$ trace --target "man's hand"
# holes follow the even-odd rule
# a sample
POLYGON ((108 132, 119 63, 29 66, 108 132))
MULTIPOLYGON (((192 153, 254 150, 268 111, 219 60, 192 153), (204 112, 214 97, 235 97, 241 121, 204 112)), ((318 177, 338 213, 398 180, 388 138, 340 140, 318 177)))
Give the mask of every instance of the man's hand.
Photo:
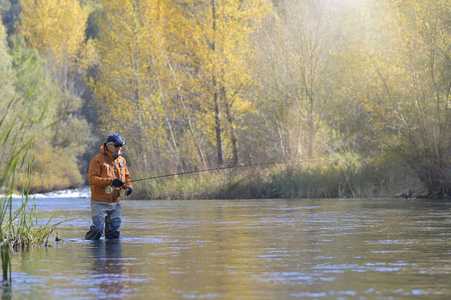
POLYGON ((124 186, 124 182, 119 179, 115 179, 112 181, 112 185, 116 187, 120 187, 124 186))
POLYGON ((126 191, 125 195, 128 196, 133 192, 133 189, 131 187, 127 187, 126 190, 126 191))

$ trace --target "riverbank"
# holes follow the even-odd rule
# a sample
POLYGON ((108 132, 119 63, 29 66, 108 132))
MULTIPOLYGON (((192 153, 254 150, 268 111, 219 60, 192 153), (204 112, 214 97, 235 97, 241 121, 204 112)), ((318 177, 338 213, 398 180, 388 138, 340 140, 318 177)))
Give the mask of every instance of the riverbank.
POLYGON ((374 198, 422 196, 426 193, 424 189, 413 173, 400 166, 391 170, 379 168, 372 164, 363 164, 355 159, 341 160, 342 161, 330 159, 293 165, 278 165, 270 167, 261 167, 242 169, 233 169, 183 176, 175 176, 168 178, 138 182, 134 184, 134 190, 133 199, 164 199, 171 200, 194 199, 255 199, 278 198, 374 198))

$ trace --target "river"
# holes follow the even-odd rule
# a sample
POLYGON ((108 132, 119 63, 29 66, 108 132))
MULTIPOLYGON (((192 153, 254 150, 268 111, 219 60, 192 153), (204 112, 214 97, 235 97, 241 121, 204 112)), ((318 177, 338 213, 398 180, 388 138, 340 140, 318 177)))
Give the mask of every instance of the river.
POLYGON ((121 239, 116 241, 84 241, 83 237, 89 226, 89 190, 80 190, 36 196, 36 203, 41 224, 52 218, 51 223, 73 218, 57 234, 64 240, 46 248, 34 248, 29 251, 14 254, 12 260, 12 298, 5 291, 1 299, 269 299, 442 299, 451 299, 451 202, 442 200, 388 199, 296 199, 228 200, 149 201, 124 200, 121 239))

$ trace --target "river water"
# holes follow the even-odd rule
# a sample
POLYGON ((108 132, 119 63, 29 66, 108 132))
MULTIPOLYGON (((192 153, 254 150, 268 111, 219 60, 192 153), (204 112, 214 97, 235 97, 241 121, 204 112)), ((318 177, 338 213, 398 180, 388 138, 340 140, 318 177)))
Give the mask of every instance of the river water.
POLYGON ((46 248, 35 248, 26 252, 14 254, 12 261, 12 297, 4 291, 2 299, 264 299, 451 299, 451 202, 439 200, 363 199, 319 199, 152 201, 123 200, 123 222, 120 241, 86 241, 82 239, 89 226, 89 190, 71 191, 73 192, 37 196, 36 202, 41 224, 53 216, 52 222, 75 219, 63 226, 70 231, 59 230, 58 235, 64 240, 46 248))

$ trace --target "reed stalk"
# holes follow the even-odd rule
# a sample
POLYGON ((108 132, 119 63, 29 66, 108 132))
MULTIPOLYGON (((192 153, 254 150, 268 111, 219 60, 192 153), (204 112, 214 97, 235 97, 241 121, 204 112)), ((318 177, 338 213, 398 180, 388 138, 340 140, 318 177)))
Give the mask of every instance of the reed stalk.
MULTIPOLYGON (((23 116, 19 113, 15 114, 13 118, 7 118, 10 109, 16 105, 20 107, 20 102, 14 99, 8 105, 6 110, 0 121, 0 144, 3 148, 7 147, 10 150, 7 156, 3 155, 3 163, 0 164, 0 191, 3 195, 0 199, 0 246, 2 266, 3 286, 11 286, 11 251, 20 251, 26 250, 35 245, 42 245, 47 246, 49 237, 62 223, 67 222, 67 220, 59 222, 55 224, 50 224, 51 218, 47 223, 42 226, 38 225, 38 220, 35 201, 35 198, 30 195, 31 175, 39 170, 42 166, 35 166, 36 151, 34 143, 34 137, 26 138, 25 134, 39 119, 29 120, 27 115, 23 116), (16 186, 21 186, 21 194, 22 196, 17 209, 13 209, 13 194, 16 190, 16 186), (18 169, 22 174, 22 183, 18 184, 16 177, 18 169)), ((45 112, 46 108, 44 108, 41 118, 45 112)))

